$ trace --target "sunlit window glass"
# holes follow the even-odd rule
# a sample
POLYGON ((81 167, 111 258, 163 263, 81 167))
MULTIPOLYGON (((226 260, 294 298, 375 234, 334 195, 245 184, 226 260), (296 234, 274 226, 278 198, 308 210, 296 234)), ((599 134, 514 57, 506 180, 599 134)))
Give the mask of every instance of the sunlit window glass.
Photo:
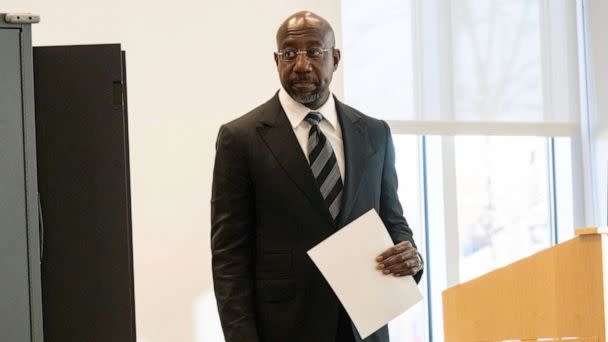
POLYGON ((413 95, 414 90, 412 46, 412 0, 388 0, 378 1, 350 0, 344 2, 342 11, 343 43, 344 92, 347 103, 368 114, 383 119, 404 119, 413 117, 414 108, 413 95))
POLYGON ((539 0, 452 0, 452 35, 454 107, 455 117, 460 120, 509 121, 542 121, 543 114, 541 45, 539 0))
POLYGON ((536 137, 516 137, 458 136, 455 140, 458 221, 460 254, 460 282, 465 281, 522 258, 551 245, 551 232, 549 218, 549 179, 546 138, 536 137))
MULTIPOLYGON (((424 230, 421 212, 422 205, 421 198, 422 184, 419 169, 419 154, 418 137, 411 135, 393 135, 396 154, 396 165, 399 183, 398 195, 404 210, 404 214, 414 234, 414 238, 422 255, 426 253, 424 230)), ((424 299, 413 308, 390 323, 389 328, 392 341, 406 341, 419 342, 428 341, 427 310, 427 304, 424 299)), ((427 285, 424 276, 419 286, 425 297, 427 285)))

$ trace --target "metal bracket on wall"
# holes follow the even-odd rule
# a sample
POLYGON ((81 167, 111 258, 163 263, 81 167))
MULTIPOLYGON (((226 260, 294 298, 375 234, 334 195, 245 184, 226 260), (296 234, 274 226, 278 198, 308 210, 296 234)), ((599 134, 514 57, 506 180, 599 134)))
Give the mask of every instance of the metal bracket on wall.
POLYGON ((40 15, 29 13, 7 13, 4 19, 6 23, 17 24, 32 24, 39 23, 40 21, 40 15))

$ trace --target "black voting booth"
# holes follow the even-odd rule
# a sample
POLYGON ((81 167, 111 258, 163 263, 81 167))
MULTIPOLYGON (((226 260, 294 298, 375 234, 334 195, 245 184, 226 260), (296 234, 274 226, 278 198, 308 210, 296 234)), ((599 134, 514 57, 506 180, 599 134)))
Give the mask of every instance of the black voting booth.
POLYGON ((57 342, 136 341, 133 276, 130 191, 125 56, 119 44, 45 47, 31 47, 31 18, 0 14, 0 342, 57 342))

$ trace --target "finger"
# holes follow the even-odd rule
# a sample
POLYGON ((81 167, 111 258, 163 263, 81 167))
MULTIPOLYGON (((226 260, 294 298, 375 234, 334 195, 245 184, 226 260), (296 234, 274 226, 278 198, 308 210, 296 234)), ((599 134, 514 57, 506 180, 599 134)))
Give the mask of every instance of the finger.
POLYGON ((395 274, 395 273, 400 274, 405 273, 409 275, 414 274, 418 272, 418 266, 416 265, 411 266, 410 264, 399 264, 401 265, 396 265, 392 267, 387 269, 390 273, 395 274))
POLYGON ((389 269, 394 266, 397 265, 401 264, 413 258, 416 258, 416 252, 414 251, 409 250, 407 251, 390 257, 384 261, 379 263, 377 267, 377 269, 381 270, 385 269, 389 269))
POLYGON ((394 255, 402 252, 409 249, 413 248, 413 247, 410 241, 403 241, 390 248, 389 248, 380 254, 376 259, 379 262, 390 257, 394 255))
POLYGON ((399 263, 394 264, 390 266, 386 266, 383 268, 391 270, 391 272, 395 272, 402 269, 416 268, 418 267, 418 263, 416 259, 407 259, 399 263))
POLYGON ((393 274, 391 275, 398 276, 408 276, 417 274, 420 270, 418 266, 410 266, 407 264, 400 264, 394 266, 390 268, 384 269, 382 270, 383 274, 388 275, 393 274))
POLYGON ((399 273, 406 272, 409 274, 414 274, 421 270, 423 267, 418 258, 417 253, 413 255, 406 258, 400 262, 390 265, 384 265, 383 270, 387 270, 391 273, 399 273))
POLYGON ((418 267, 416 266, 411 267, 405 264, 397 266, 386 270, 389 272, 386 274, 391 274, 395 275, 396 274, 401 276, 405 276, 414 275, 419 271, 418 267))
POLYGON ((412 247, 411 243, 409 241, 405 241, 397 244, 386 250, 382 255, 385 258, 389 257, 396 254, 400 253, 412 247))
POLYGON ((401 268, 394 270, 390 270, 388 269, 382 272, 386 275, 401 276, 411 276, 415 275, 418 271, 417 268, 412 268, 404 267, 406 268, 401 268))
POLYGON ((380 262, 388 258, 394 254, 394 247, 392 247, 382 252, 376 259, 376 261, 380 262))
POLYGON ((413 267, 410 265, 416 266, 418 262, 416 253, 409 250, 403 253, 390 257, 386 262, 382 262, 378 264, 377 269, 382 270, 384 274, 388 274, 405 269, 413 267))
POLYGON ((405 271, 404 271, 396 273, 390 273, 394 276, 397 277, 409 276, 413 276, 418 272, 414 270, 407 270, 405 271))
POLYGON ((394 276, 397 277, 412 276, 418 273, 412 270, 406 270, 404 271, 394 273, 390 273, 394 276))
POLYGON ((408 249, 408 250, 392 256, 381 262, 379 266, 382 265, 379 269, 384 268, 390 267, 394 265, 399 264, 411 259, 417 260, 416 250, 414 249, 408 249))

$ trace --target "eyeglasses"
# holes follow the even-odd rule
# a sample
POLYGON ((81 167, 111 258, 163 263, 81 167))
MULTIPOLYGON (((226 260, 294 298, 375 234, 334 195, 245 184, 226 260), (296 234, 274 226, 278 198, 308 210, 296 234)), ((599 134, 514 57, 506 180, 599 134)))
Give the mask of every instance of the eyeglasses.
POLYGON ((308 59, 319 59, 323 58, 325 52, 332 50, 334 48, 327 48, 325 49, 317 47, 312 47, 304 50, 298 49, 288 49, 280 50, 274 53, 283 61, 292 61, 296 59, 299 54, 305 54, 308 59))

